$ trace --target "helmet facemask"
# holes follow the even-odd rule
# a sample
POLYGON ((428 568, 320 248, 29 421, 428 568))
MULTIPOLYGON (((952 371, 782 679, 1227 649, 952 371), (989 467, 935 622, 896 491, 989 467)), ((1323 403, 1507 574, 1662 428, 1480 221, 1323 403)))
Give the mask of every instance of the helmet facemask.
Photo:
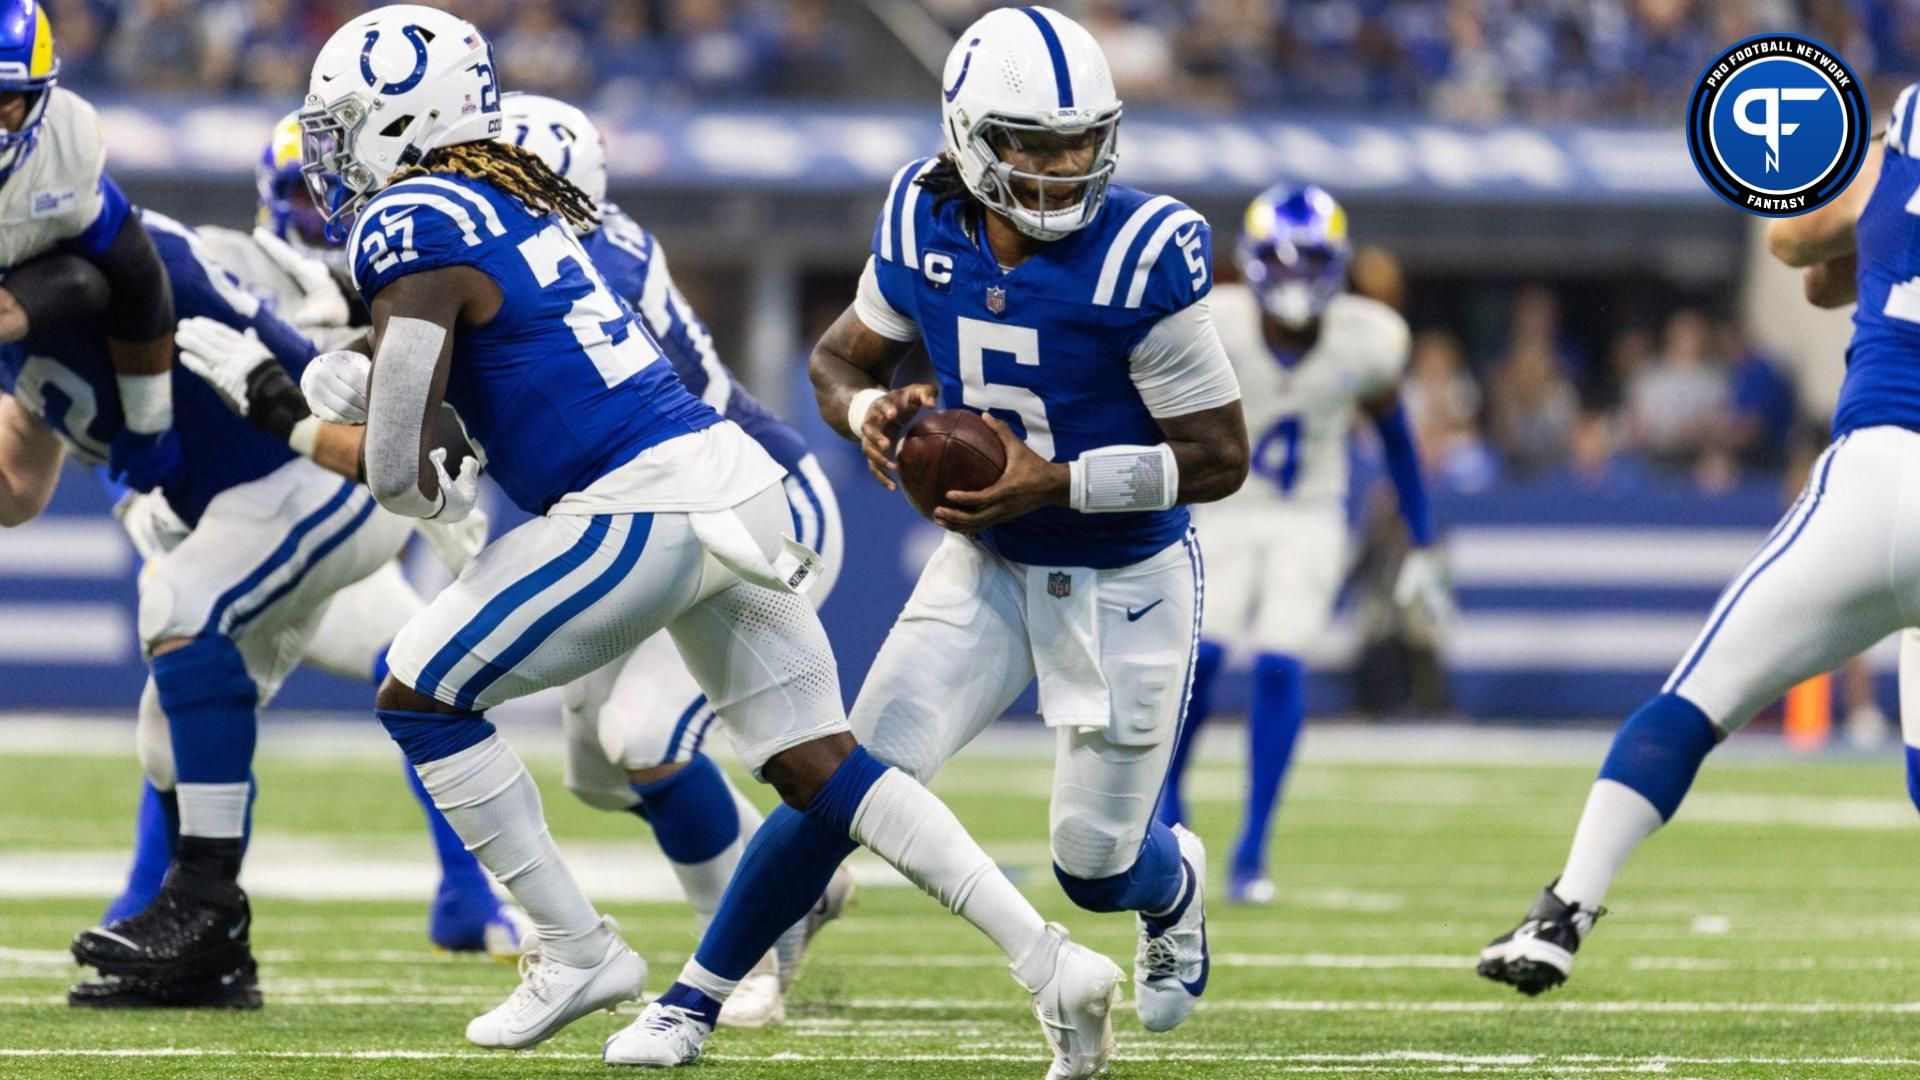
POLYGON ((397 137, 402 145, 396 168, 380 172, 362 160, 355 150, 372 113, 362 95, 352 94, 324 104, 308 106, 298 114, 302 132, 302 173, 317 210, 324 218, 326 238, 338 244, 346 239, 348 223, 359 209, 394 172, 418 161, 424 155, 418 148, 419 137, 432 128, 438 114, 430 111, 425 117, 403 116, 393 121, 379 134, 382 138, 397 137))
POLYGON ((26 104, 22 121, 16 130, 0 131, 0 179, 4 179, 23 163, 36 145, 42 123, 51 98, 50 87, 11 90, 0 88, 0 93, 15 93, 32 98, 26 104))
POLYGON ((1006 218, 1022 233, 1044 241, 1057 240, 1089 224, 1103 206, 1117 159, 1117 132, 1121 111, 1117 104, 1109 112, 1088 123, 1056 126, 998 115, 983 116, 969 129, 963 152, 974 160, 962 172, 973 194, 990 209, 1006 218), (1058 165, 1072 170, 1061 176, 1058 165))

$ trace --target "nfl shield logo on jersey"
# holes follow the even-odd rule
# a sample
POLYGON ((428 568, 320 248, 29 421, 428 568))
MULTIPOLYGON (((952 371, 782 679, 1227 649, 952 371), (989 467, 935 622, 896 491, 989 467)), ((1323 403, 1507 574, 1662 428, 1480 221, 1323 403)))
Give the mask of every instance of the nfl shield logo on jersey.
POLYGON ((1070 573, 1056 571, 1048 573, 1047 590, 1049 595, 1055 598, 1066 598, 1071 594, 1072 580, 1070 573))
POLYGON ((998 286, 990 286, 986 289, 985 300, 985 307, 992 314, 997 316, 1004 313, 1006 306, 1006 290, 998 286))

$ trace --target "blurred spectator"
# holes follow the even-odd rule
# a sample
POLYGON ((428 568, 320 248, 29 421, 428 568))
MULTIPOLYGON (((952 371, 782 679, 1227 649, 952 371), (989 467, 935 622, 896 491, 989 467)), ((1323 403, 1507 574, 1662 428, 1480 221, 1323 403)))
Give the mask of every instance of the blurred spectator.
POLYGON ((1429 471, 1445 488, 1457 491, 1484 491, 1498 475, 1498 465, 1480 432, 1481 392, 1467 369, 1458 339, 1443 331, 1428 330, 1415 335, 1408 375, 1402 386, 1402 399, 1416 430, 1418 444, 1429 471))
POLYGON ((1527 472, 1554 465, 1566 454, 1567 442, 1580 402, 1568 372, 1575 367, 1566 360, 1570 353, 1560 339, 1558 300, 1545 287, 1533 286, 1521 289, 1514 299, 1506 353, 1490 372, 1489 408, 1495 445, 1513 466, 1527 472))
POLYGON ((1729 320, 1721 326, 1719 352, 1731 359, 1728 377, 1731 386, 1729 411, 1722 443, 1740 465, 1752 469, 1776 471, 1786 468, 1788 449, 1797 415, 1797 395, 1793 385, 1778 363, 1750 341, 1740 324, 1729 320))
POLYGON ((1710 322, 1700 312, 1684 308, 1670 315, 1663 331, 1658 358, 1638 369, 1627 389, 1627 406, 1634 442, 1657 462, 1688 466, 1710 443, 1729 398, 1726 372, 1710 353, 1712 339, 1710 322))
MULTIPOLYGON (((1056 0, 1104 43, 1122 96, 1135 102, 1348 110, 1414 110, 1467 122, 1618 116, 1670 122, 1682 112, 1693 80, 1714 50, 1757 30, 1803 30, 1839 49, 1872 84, 1874 101, 1888 100, 1920 67, 1920 0, 1254 0, 1056 0)), ((924 92, 924 86, 863 80, 855 48, 899 46, 865 4, 794 0, 443 0, 496 41, 506 87, 572 95, 596 91, 608 100, 741 98, 767 95, 836 96, 847 91, 893 100, 924 92)), ((119 87, 144 94, 235 91, 283 94, 303 81, 307 59, 340 23, 371 6, 370 0, 49 0, 68 80, 91 90, 119 87)), ((955 33, 999 0, 919 0, 935 19, 955 33)))
POLYGON ((1556 479, 1557 486, 1587 494, 1616 494, 1640 488, 1646 481, 1645 469, 1638 460, 1622 451, 1614 418, 1603 412, 1589 411, 1581 414, 1571 430, 1568 456, 1556 479))

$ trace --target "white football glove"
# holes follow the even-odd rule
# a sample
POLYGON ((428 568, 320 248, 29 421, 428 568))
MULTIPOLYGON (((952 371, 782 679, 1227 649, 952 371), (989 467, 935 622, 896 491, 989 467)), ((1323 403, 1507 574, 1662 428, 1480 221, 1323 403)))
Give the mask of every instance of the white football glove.
POLYGON ((142 562, 150 562, 172 550, 190 533, 189 527, 179 519, 161 492, 157 489, 151 492, 130 494, 117 502, 111 510, 126 531, 142 562))
POLYGON ((176 328, 175 341, 182 364, 212 387, 232 410, 244 418, 248 413, 248 387, 251 374, 263 364, 279 362, 251 328, 243 332, 211 318, 193 317, 181 321, 176 328))
POLYGON ((368 406, 367 392, 371 366, 370 358, 361 353, 343 350, 321 354, 310 362, 301 378, 301 389, 313 414, 326 422, 359 427, 366 423, 368 406))
POLYGON ((324 263, 296 252, 283 240, 265 228, 256 228, 252 235, 262 252, 300 288, 303 297, 285 316, 295 327, 303 330, 346 326, 350 317, 350 306, 333 273, 324 263))
POLYGON ((436 448, 429 453, 429 460, 436 472, 443 501, 441 509, 428 520, 438 523, 451 524, 464 521, 473 512, 478 501, 480 465, 478 458, 470 455, 463 461, 457 478, 450 477, 445 468, 448 451, 444 448, 436 448))
POLYGON ((417 530, 437 559, 456 578, 485 546, 489 536, 489 520, 484 510, 475 508, 462 520, 451 522, 445 520, 444 516, 418 522, 417 530))
POLYGON ((1395 604, 1438 633, 1453 620, 1455 610, 1445 564, 1441 553, 1431 546, 1410 549, 1403 560, 1393 593, 1395 604))

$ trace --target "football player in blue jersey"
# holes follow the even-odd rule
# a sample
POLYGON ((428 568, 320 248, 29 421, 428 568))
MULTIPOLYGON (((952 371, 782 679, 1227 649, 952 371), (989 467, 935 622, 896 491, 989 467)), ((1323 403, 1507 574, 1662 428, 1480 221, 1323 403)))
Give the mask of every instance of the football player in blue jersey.
MULTIPOLYGON (((1041 709, 1058 742, 1050 827, 1056 878, 1072 901, 1091 912, 1137 912, 1136 1008, 1144 1027, 1168 1031, 1187 1016, 1207 984, 1203 849, 1197 837, 1153 818, 1191 677, 1203 592, 1200 556, 1184 505, 1231 495, 1247 474, 1248 448, 1237 383, 1209 316, 1209 226, 1176 200, 1111 184, 1121 106, 1100 48, 1083 28, 1053 10, 996 9, 962 33, 945 66, 943 123, 948 152, 901 168, 886 198, 856 299, 816 347, 810 365, 822 416, 840 433, 861 443, 873 475, 892 488, 890 452, 903 424, 938 403, 983 412, 1008 452, 1005 474, 985 491, 952 493, 935 519, 949 530, 872 668, 851 716, 875 756, 923 781, 993 722, 1037 676, 1041 709), (898 361, 918 342, 926 346, 940 384, 891 388, 898 361)), ((1053 1076, 1085 1076, 1105 1063, 1101 1052, 1057 1055, 1053 1076)), ((794 844, 792 860, 836 864, 849 848, 825 836, 816 847, 794 844)), ((732 888, 750 896, 779 891, 744 864, 732 888)), ((701 952, 742 927, 715 921, 701 952)))
MULTIPOLYGON (((1920 504, 1920 248, 1912 242, 1920 187, 1920 83, 1899 94, 1883 140, 1872 143, 1859 173, 1843 196, 1816 211, 1769 226, 1769 247, 1785 263, 1806 268, 1808 297, 1833 306, 1855 298, 1854 329, 1828 447, 1812 467, 1805 489, 1739 576, 1724 590, 1704 626, 1659 693, 1631 716, 1616 735, 1578 823, 1564 868, 1515 929, 1494 940, 1480 953, 1479 974, 1534 995, 1565 982, 1575 953, 1593 929, 1610 885, 1634 850, 1674 815, 1708 752, 1793 685, 1832 668, 1915 621, 1920 608, 1920 522, 1913 513, 1920 504)), ((1909 786, 1920 802, 1916 755, 1909 751, 1909 786)))
MULTIPOLYGON (((178 410, 183 469, 165 493, 186 534, 148 562, 139 582, 138 631, 152 673, 140 703, 139 754, 177 836, 163 885, 140 913, 82 932, 73 942, 74 957, 108 977, 73 989, 74 1005, 207 1005, 256 1008, 260 1001, 250 947, 248 901, 237 883, 251 798, 249 777, 257 713, 298 661, 332 595, 390 563, 407 536, 408 523, 379 509, 365 492, 321 468, 301 451, 325 457, 343 444, 318 440, 317 422, 292 410, 272 418, 273 438, 234 416, 215 388, 174 364, 170 394, 178 410)), ((64 456, 103 466, 127 420, 100 320, 112 301, 107 278, 78 255, 51 254, 30 262, 6 277, 29 327, 25 340, 0 347, 0 525, 19 525, 45 508, 64 456)), ((312 346, 208 258, 191 231, 149 210, 139 216, 166 270, 172 304, 183 314, 212 320, 268 352, 277 362, 261 379, 292 387, 289 373, 308 362, 312 346)))
MULTIPOLYGON (((786 803, 764 824, 734 880, 766 881, 765 861, 786 849, 777 837, 823 831, 865 845, 992 937, 1050 1024, 1110 1036, 1113 965, 1049 928, 942 803, 906 773, 882 765, 855 742, 842 709, 832 653, 813 607, 799 594, 818 574, 818 555, 795 542, 780 468, 760 445, 685 388, 630 308, 612 292, 574 234, 595 216, 590 199, 528 151, 504 141, 492 50, 472 24, 430 7, 396 4, 349 20, 320 50, 302 117, 307 178, 333 227, 347 225, 354 281, 374 317, 360 460, 379 503, 412 517, 458 519, 474 506, 480 460, 514 503, 540 516, 493 542, 396 639, 376 710, 459 835, 520 903, 537 929, 515 993, 466 1027, 469 1041, 497 1049, 533 1046, 579 1017, 640 995, 646 966, 602 919, 573 880, 545 826, 538 788, 484 715, 494 704, 586 675, 667 630, 745 761, 786 803), (455 409, 474 450, 455 463, 441 423, 443 401, 455 409)), ((714 926, 778 924, 750 957, 703 951, 693 966, 712 972, 663 994, 629 1032, 682 1024, 711 1029, 722 998, 826 889, 837 862, 773 868, 781 896, 729 887, 714 926)), ((636 1063, 620 1033, 603 1050, 608 1062, 636 1063)))
MULTIPOLYGON (((563 725, 567 738, 567 785, 579 798, 600 809, 635 812, 651 826, 704 930, 762 817, 701 749, 716 715, 666 635, 655 635, 624 659, 569 684, 563 695, 563 725)), ((534 94, 509 93, 503 96, 503 139, 535 152, 558 175, 577 185, 599 208, 599 220, 580 226, 580 240, 612 291, 630 303, 686 387, 742 428, 787 472, 783 484, 798 541, 821 556, 821 575, 807 595, 817 608, 825 602, 838 575, 843 542, 839 509, 831 484, 800 433, 771 414, 732 375, 717 353, 711 333, 674 283, 660 242, 608 200, 605 139, 586 113, 562 101, 534 94)), ((810 915, 784 934, 774 953, 742 981, 721 1012, 720 1023, 743 1027, 764 1027, 784 1018, 784 994, 797 972, 810 936, 845 907, 854 886, 844 868, 810 915)))
MULTIPOLYGON (((106 455, 115 481, 139 492, 178 483, 183 462, 179 439, 173 432, 172 380, 167 376, 173 353, 174 310, 161 262, 124 195, 104 170, 105 152, 97 116, 89 103, 58 84, 60 65, 46 8, 35 0, 0 0, 0 271, 20 266, 33 257, 55 250, 78 254, 106 277, 114 301, 99 315, 107 335, 110 362, 126 417, 106 455)), ((18 341, 28 330, 25 312, 0 285, 0 343, 18 341)))
MULTIPOLYGON (((298 117, 290 113, 275 127, 257 170, 260 225, 251 233, 207 225, 194 230, 201 246, 248 291, 264 300, 278 316, 311 337, 342 341, 365 332, 348 324, 351 312, 331 270, 318 258, 328 249, 300 171, 298 117)), ((438 948, 453 952, 484 952, 502 960, 518 958, 525 916, 496 896, 484 871, 444 821, 409 765, 404 773, 426 816, 442 872, 427 919, 429 940, 438 948)), ((385 673, 385 653, 396 631, 423 603, 395 562, 332 596, 300 662, 343 678, 380 682, 385 673)), ((150 782, 143 784, 133 861, 127 885, 101 918, 104 926, 142 911, 160 890, 174 842, 165 797, 150 782)), ((118 497, 114 508, 143 561, 157 560, 189 534, 160 491, 118 497)), ((419 523, 418 530, 451 573, 457 573, 486 540, 487 522, 482 513, 450 527, 419 523)), ((245 351, 206 358, 183 348, 181 361, 216 384, 224 377, 243 385, 251 364, 245 351), (215 364, 233 371, 208 371, 215 364)), ((340 245, 332 245, 333 263, 340 263, 340 245)))

